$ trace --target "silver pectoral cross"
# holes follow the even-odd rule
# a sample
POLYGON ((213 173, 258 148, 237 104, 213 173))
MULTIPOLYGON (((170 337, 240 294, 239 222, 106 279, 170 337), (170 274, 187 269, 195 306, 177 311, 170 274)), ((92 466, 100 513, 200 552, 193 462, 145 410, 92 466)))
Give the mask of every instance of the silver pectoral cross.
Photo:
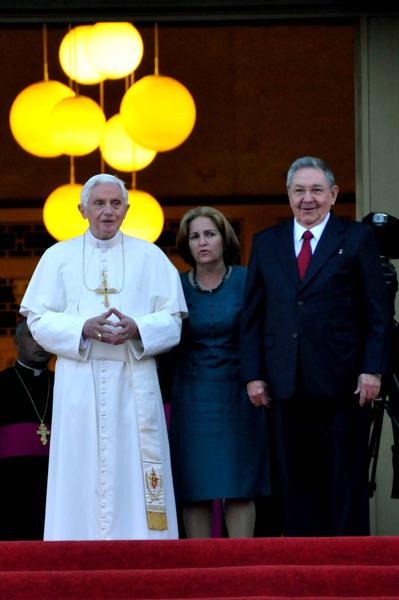
POLYGON ((50 431, 47 427, 43 422, 41 422, 37 431, 36 432, 39 437, 40 435, 40 440, 43 446, 47 445, 48 441, 46 436, 50 436, 50 431))
POLYGON ((107 275, 106 271, 103 271, 102 276, 102 287, 95 289, 96 293, 104 296, 104 305, 107 309, 110 305, 108 295, 117 293, 117 290, 114 288, 108 288, 107 275))

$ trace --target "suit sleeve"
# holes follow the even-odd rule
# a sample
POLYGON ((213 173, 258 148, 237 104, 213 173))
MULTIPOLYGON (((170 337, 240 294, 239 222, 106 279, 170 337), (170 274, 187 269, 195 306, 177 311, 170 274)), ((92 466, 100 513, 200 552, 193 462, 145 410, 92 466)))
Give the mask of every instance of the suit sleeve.
POLYGON ((259 256, 259 251, 258 236, 255 236, 253 242, 248 266, 241 319, 240 351, 241 379, 243 383, 254 380, 266 380, 266 370, 265 366, 263 337, 264 327, 264 321, 266 310, 266 292, 262 275, 259 267, 260 260, 265 258, 259 256))

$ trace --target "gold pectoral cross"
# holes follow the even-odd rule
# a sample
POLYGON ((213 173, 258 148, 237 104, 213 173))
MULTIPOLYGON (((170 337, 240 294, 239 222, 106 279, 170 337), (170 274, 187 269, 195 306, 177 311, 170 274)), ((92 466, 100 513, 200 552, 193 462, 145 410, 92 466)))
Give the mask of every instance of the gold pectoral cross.
POLYGON ((47 427, 43 422, 41 422, 37 431, 35 432, 40 436, 40 440, 43 446, 47 445, 48 441, 46 436, 50 436, 50 431, 47 427))
POLYGON ((103 270, 102 277, 102 287, 95 289, 96 293, 104 296, 104 305, 107 309, 110 305, 108 295, 117 293, 117 290, 114 288, 108 288, 107 275, 108 274, 104 271, 103 270))

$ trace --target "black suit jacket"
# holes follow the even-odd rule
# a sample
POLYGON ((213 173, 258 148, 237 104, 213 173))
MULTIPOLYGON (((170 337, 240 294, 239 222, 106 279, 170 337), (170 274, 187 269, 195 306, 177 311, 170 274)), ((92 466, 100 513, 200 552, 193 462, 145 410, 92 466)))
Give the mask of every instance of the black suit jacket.
POLYGON ((391 318, 385 281, 372 227, 361 223, 338 219, 332 213, 318 243, 303 281, 299 278, 293 240, 293 220, 264 230, 255 235, 248 269, 246 291, 242 319, 241 352, 242 378, 244 382, 260 379, 268 383, 271 396, 277 398, 291 398, 297 390, 298 377, 305 393, 312 396, 334 396, 354 393, 360 373, 384 373, 387 364, 389 331, 391 318))

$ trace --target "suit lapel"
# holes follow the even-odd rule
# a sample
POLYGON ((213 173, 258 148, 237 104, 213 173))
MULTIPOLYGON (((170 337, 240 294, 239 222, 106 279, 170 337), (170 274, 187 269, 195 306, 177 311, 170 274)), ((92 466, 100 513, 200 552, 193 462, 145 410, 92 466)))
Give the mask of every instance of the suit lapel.
POLYGON ((331 213, 329 220, 318 243, 302 282, 302 286, 307 285, 323 266, 325 263, 336 250, 339 245, 342 241, 344 232, 344 227, 340 220, 338 219, 331 213))
POLYGON ((274 234, 275 237, 274 244, 278 258, 280 261, 283 269, 298 288, 307 285, 319 271, 341 243, 343 239, 344 231, 344 227, 340 220, 331 213, 329 220, 318 243, 307 270, 303 281, 300 280, 294 246, 293 231, 293 218, 282 224, 281 227, 275 229, 274 234))

